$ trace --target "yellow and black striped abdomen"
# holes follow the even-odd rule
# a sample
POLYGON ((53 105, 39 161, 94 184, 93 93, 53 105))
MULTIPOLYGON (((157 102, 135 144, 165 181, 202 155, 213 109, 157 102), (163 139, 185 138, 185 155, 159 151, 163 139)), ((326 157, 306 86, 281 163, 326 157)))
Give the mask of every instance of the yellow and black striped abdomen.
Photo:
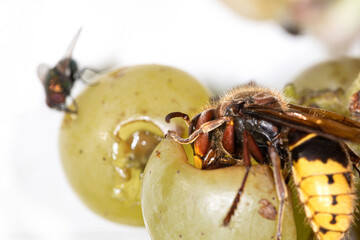
POLYGON ((337 240, 341 239, 352 223, 355 201, 352 170, 348 155, 341 142, 339 142, 321 137, 313 133, 309 134, 296 131, 289 134, 289 149, 291 153, 293 163, 292 168, 294 182, 298 190, 300 201, 304 204, 305 213, 313 230, 318 238, 322 240, 337 240))

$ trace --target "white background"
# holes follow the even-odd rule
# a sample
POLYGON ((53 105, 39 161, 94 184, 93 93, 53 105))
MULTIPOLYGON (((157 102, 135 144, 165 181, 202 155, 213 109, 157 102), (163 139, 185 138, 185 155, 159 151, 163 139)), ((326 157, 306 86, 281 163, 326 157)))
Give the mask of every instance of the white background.
MULTIPOLYGON (((149 239, 145 229, 124 226, 112 223, 99 217, 88 210, 80 201, 69 186, 63 173, 57 146, 58 134, 62 113, 46 108, 44 90, 36 74, 37 65, 41 63, 55 64, 64 54, 73 37, 79 28, 84 27, 73 55, 81 66, 91 66, 99 69, 110 66, 122 66, 151 63, 165 64, 176 67, 188 72, 219 93, 239 84, 254 80, 266 86, 280 88, 309 66, 330 57, 321 43, 309 36, 294 37, 289 35, 273 22, 257 22, 242 18, 234 13, 218 0, 120 0, 84 1, 64 0, 60 1, 38 0, 21 1, 17 0, 0 0, 0 184, 0 239, 149 239)), ((352 53, 359 56, 360 47, 354 45, 352 53)))

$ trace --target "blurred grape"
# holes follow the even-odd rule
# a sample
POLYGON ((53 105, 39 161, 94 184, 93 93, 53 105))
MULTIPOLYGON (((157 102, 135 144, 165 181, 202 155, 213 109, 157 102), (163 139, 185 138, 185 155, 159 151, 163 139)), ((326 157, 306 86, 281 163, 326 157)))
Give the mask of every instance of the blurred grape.
POLYGON ((289 4, 289 0, 254 0, 250 1, 246 0, 220 0, 229 6, 238 13, 244 16, 249 18, 262 20, 271 19, 278 19, 286 10, 289 4))
POLYGON ((254 19, 273 20, 279 23, 284 29, 293 34, 306 33, 312 34, 326 44, 333 53, 343 53, 360 35, 360 1, 356 0, 345 0, 341 1, 329 0, 303 0, 299 1, 293 0, 257 0, 253 1, 239 0, 221 0, 230 7, 243 16, 254 19))

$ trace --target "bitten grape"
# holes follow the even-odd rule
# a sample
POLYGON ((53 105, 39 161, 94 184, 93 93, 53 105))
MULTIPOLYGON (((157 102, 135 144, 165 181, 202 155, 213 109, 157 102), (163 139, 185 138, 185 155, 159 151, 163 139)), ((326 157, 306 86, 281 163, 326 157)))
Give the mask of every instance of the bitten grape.
POLYGON ((170 128, 182 135, 185 134, 186 125, 180 120, 170 125, 166 123, 164 119, 167 113, 177 110, 188 112, 193 112, 207 101, 209 97, 208 91, 195 79, 182 71, 171 67, 156 65, 143 65, 119 69, 104 75, 96 85, 87 87, 76 99, 79 109, 77 114, 66 114, 61 127, 60 136, 60 152, 63 166, 67 177, 72 187, 86 205, 95 212, 104 217, 116 222, 133 225, 143 225, 140 202, 140 189, 144 167, 153 149, 170 128))

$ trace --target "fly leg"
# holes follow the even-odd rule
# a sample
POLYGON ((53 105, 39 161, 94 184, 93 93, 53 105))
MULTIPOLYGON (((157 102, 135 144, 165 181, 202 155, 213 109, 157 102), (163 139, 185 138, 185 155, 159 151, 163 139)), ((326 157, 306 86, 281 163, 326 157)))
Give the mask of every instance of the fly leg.
POLYGON ((71 104, 73 107, 73 109, 71 109, 66 106, 64 110, 65 111, 68 113, 77 114, 78 112, 78 105, 75 99, 71 96, 70 95, 72 103, 71 104))
POLYGON ((69 108, 65 103, 58 106, 56 106, 56 110, 57 109, 61 111, 63 111, 70 114, 77 114, 78 112, 78 106, 76 100, 72 97, 70 95, 71 101, 72 102, 68 105, 72 105, 74 107, 69 108))
POLYGON ((192 133, 189 137, 184 139, 179 136, 175 131, 171 130, 170 129, 166 135, 166 137, 168 136, 172 138, 177 142, 181 144, 188 144, 193 142, 201 135, 199 134, 205 133, 205 134, 219 127, 223 124, 228 121, 230 121, 231 118, 227 117, 223 117, 205 123, 200 126, 200 128, 199 128, 192 133))
POLYGON ((272 163, 273 169, 273 173, 276 189, 277 194, 279 201, 279 206, 277 223, 276 236, 276 240, 281 240, 282 225, 284 213, 285 202, 287 201, 288 195, 288 194, 285 182, 281 170, 281 163, 280 158, 278 154, 275 150, 273 146, 269 146, 268 152, 272 163))

